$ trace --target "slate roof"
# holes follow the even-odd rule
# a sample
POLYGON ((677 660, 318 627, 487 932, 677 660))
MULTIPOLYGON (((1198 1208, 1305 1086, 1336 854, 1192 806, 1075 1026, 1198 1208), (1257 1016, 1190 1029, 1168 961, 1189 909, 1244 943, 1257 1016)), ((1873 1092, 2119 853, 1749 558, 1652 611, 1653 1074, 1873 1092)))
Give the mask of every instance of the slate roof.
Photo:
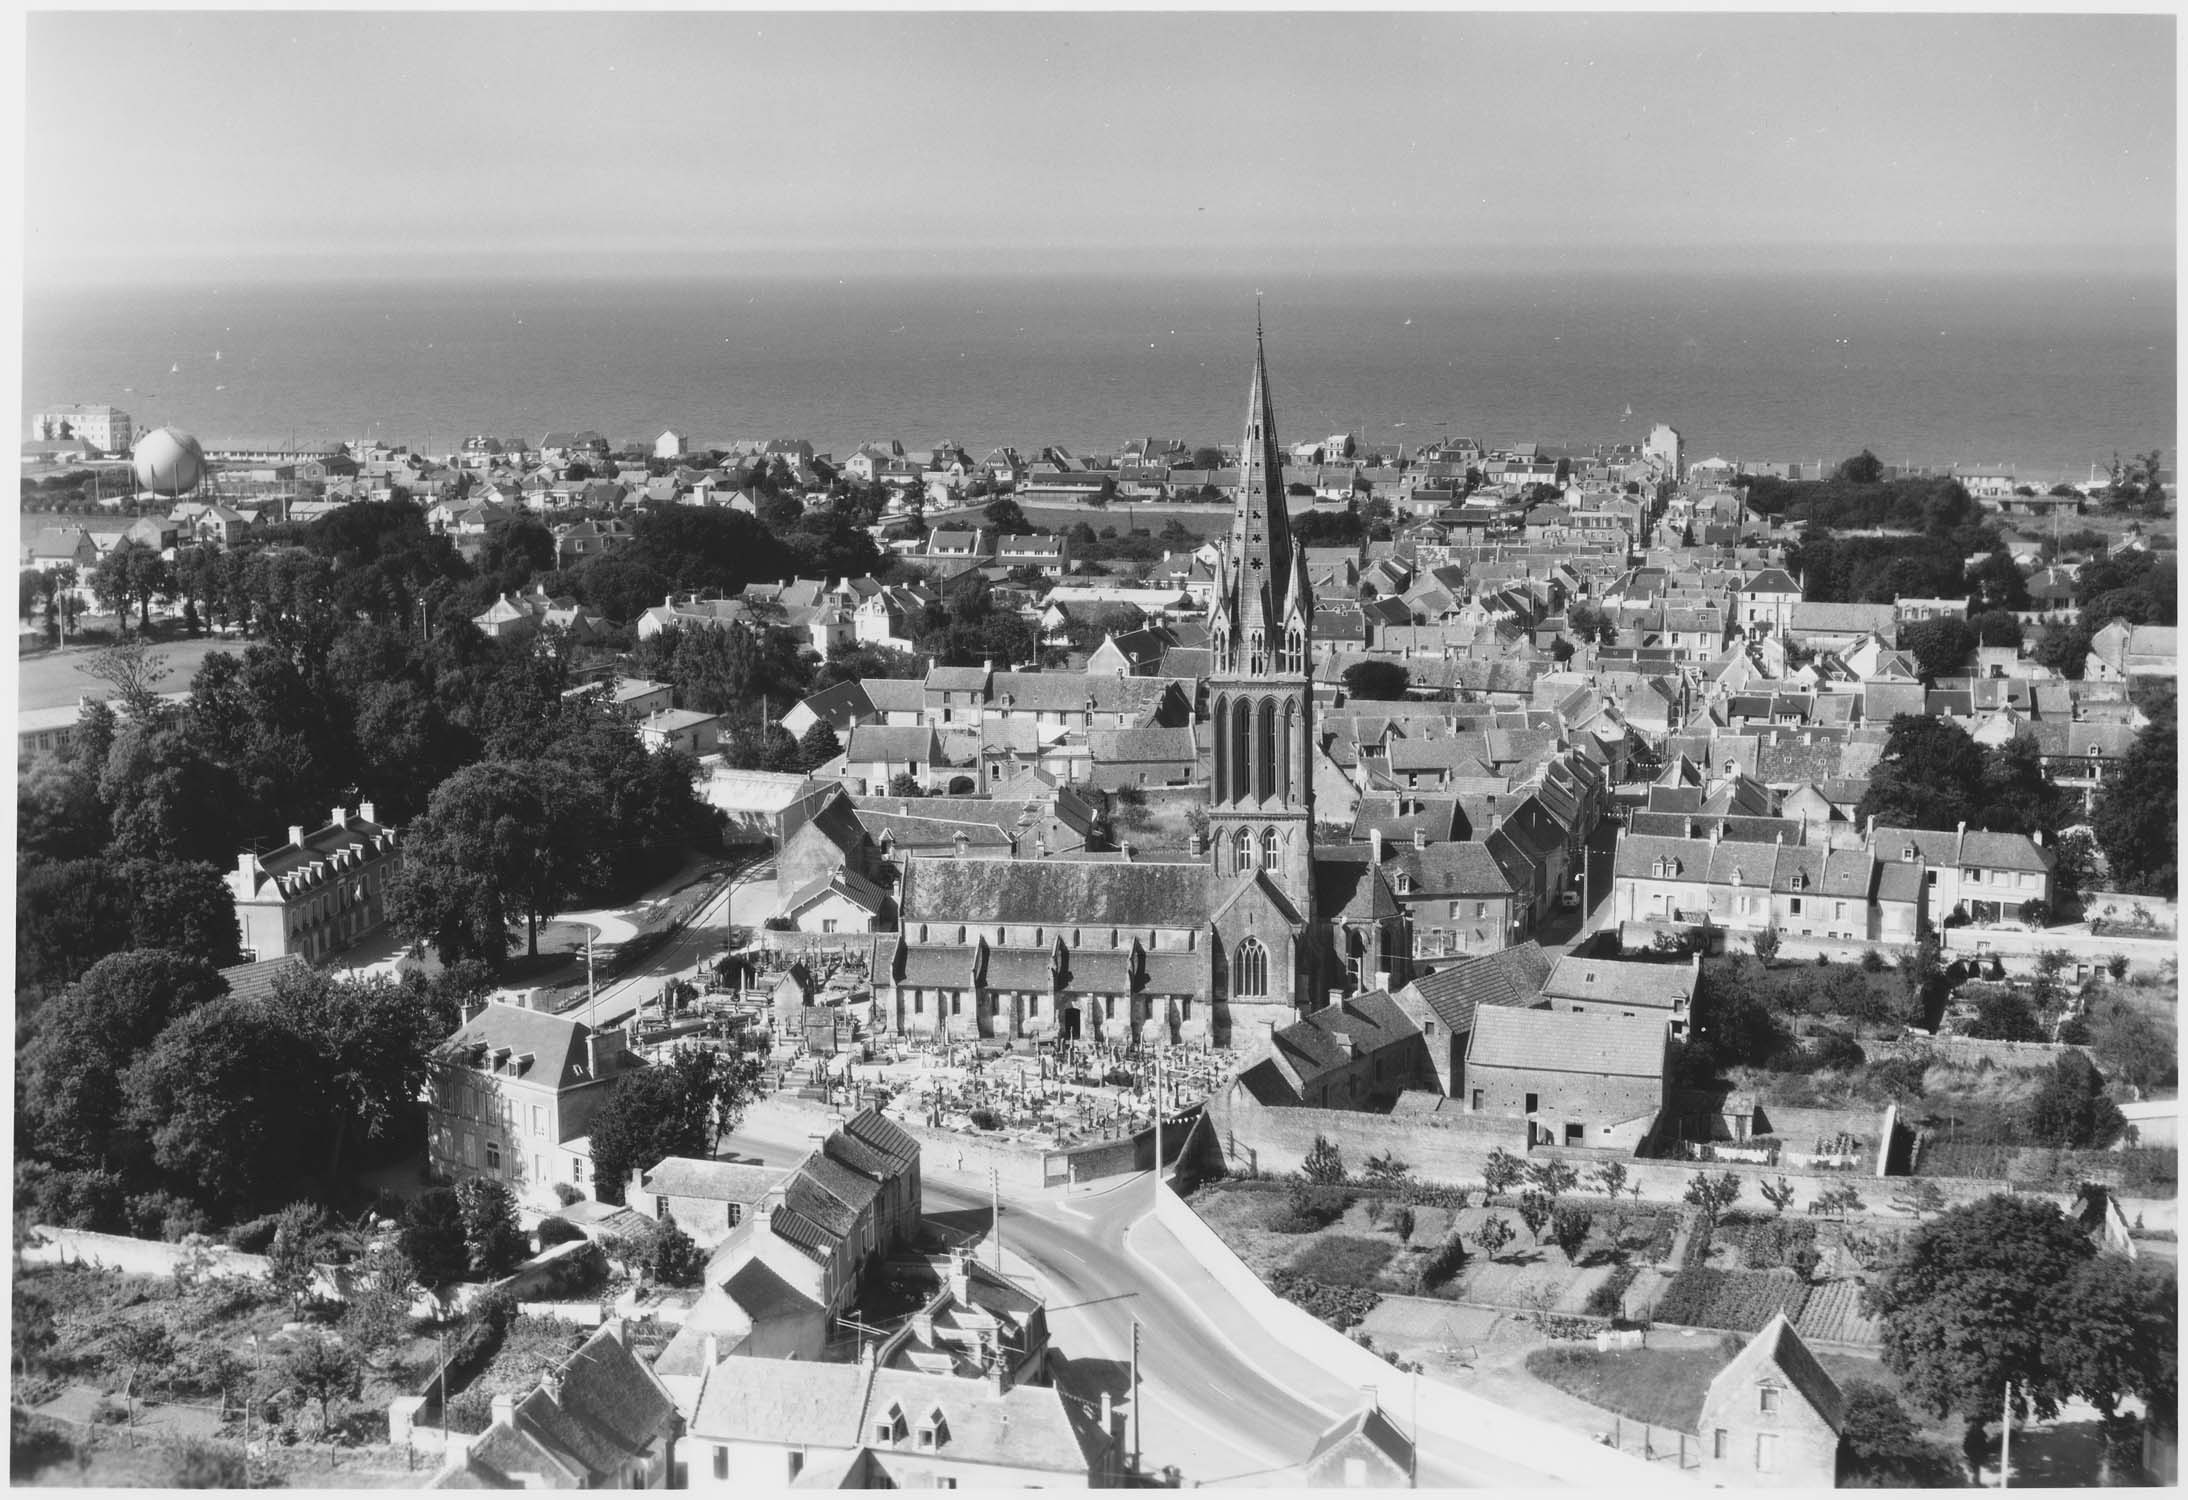
POLYGON ((1404 871, 1409 888, 1405 896, 1433 898, 1485 895, 1509 895, 1513 889, 1509 878, 1482 841, 1450 841, 1417 848, 1408 843, 1386 848, 1385 873, 1404 871))
POLYGON ((1721 1390, 1731 1399, 1746 1403, 1747 1396, 1730 1394, 1759 1380, 1773 1367, 1836 1433, 1842 1429, 1845 1415, 1843 1394, 1780 1310, 1711 1381, 1704 1408, 1717 1404, 1721 1390))
POLYGON ((1316 911, 1319 918, 1361 922, 1377 921, 1398 916, 1400 909, 1380 871, 1371 866, 1367 845, 1314 848, 1312 858, 1316 911))
POLYGON ((670 1156, 644 1172, 641 1191, 658 1195, 756 1203, 788 1176, 787 1169, 702 1159, 670 1156))
POLYGON ((1538 1004, 1540 987, 1550 970, 1550 961, 1533 940, 1495 953, 1469 957, 1450 967, 1414 980, 1400 993, 1412 992, 1420 1002, 1427 1004, 1455 1035, 1475 1029, 1479 1007, 1524 1007, 1538 1004))
MULTIPOLYGON (((496 1052, 508 1048, 510 1075, 564 1089, 595 1081, 588 1068, 586 1039, 593 1029, 577 1020, 499 1001, 491 1001, 434 1050, 436 1056, 471 1066, 469 1059, 484 1047, 488 1066, 496 1052)), ((625 1050, 609 1066, 606 1077, 644 1066, 643 1060, 625 1050)))
POLYGON ((898 898, 904 922, 1193 928, 1205 923, 1213 907, 1214 872, 1204 863, 955 860, 913 856, 907 862, 898 898))
POLYGON ((1404 1470, 1412 1472, 1413 1445, 1384 1414, 1379 1406, 1370 1404, 1333 1424, 1321 1434, 1303 1464, 1310 1468, 1321 1458, 1342 1443, 1358 1435, 1370 1442, 1404 1470))
POLYGON ((910 762, 933 763, 939 759, 940 741, 933 726, 861 724, 851 728, 844 752, 847 764, 910 762))
POLYGON ((516 1475, 560 1468, 585 1487, 615 1486, 641 1456, 663 1458, 673 1435, 677 1407, 665 1387, 618 1336, 618 1326, 604 1326, 554 1371, 560 1387, 551 1394, 545 1383, 516 1403, 508 1423, 497 1422, 471 1446, 466 1465, 483 1471, 482 1479, 512 1481, 516 1475))
POLYGON ((1575 999, 1627 1004, 1672 1011, 1690 1004, 1698 984, 1698 971, 1690 964, 1662 964, 1564 956, 1556 961, 1542 987, 1543 994, 1554 999, 1575 999))
POLYGON ((1583 1013, 1497 1007, 1483 1010, 1476 1016, 1468 1056, 1468 1070, 1484 1067, 1604 1074, 1656 1078, 1662 1076, 1668 1034, 1661 1019, 1647 1014, 1630 1017, 1614 1013, 1583 1013))
POLYGON ((222 968, 218 973, 227 984, 229 994, 239 999, 262 1000, 271 996, 277 982, 283 974, 291 972, 308 972, 309 966, 301 956, 292 955, 222 968))

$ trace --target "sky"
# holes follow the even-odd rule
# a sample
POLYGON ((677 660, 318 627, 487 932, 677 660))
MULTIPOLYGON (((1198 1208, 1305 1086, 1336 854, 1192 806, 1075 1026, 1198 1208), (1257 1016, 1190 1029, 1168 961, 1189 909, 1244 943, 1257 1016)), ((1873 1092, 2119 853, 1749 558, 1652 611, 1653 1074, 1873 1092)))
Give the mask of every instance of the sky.
POLYGON ((2149 271, 2175 262, 2175 19, 2169 15, 1020 13, 428 13, 47 11, 27 18, 24 273, 31 286, 121 277, 417 275, 607 271, 1418 270, 1602 264, 1724 267, 1877 264, 2149 271))

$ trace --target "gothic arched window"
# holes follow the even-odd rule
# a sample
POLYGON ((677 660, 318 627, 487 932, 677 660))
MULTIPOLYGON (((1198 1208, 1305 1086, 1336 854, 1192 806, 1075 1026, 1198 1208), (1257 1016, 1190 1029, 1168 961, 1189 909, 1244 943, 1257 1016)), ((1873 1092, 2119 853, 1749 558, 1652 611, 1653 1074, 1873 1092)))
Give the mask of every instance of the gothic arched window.
POLYGON ((1241 800, 1252 794, 1250 751, 1252 707, 1250 702, 1242 699, 1232 702, 1231 742, 1232 766, 1228 796, 1234 801, 1241 800))
POLYGON ((1273 873, 1278 869, 1279 853, 1279 842, 1278 831, 1273 827, 1266 828, 1262 836, 1262 867, 1273 873))
POLYGON ((1277 742, 1278 748, 1276 779, 1279 795, 1288 802, 1297 801, 1297 796, 1293 783, 1293 742, 1297 733, 1295 705, 1288 699, 1283 707, 1282 726, 1277 742))
POLYGON ((1214 704, 1214 729, 1213 742, 1215 749, 1212 759, 1213 786, 1212 791, 1214 799, 1219 802, 1225 799, 1228 780, 1228 767, 1224 751, 1230 722, 1229 699, 1219 695, 1214 704))
POLYGON ((1266 951, 1256 939, 1249 937, 1241 942, 1237 947, 1232 976, 1232 993, 1234 997, 1265 997, 1268 993, 1268 968, 1266 951))
POLYGON ((1257 714, 1257 739, 1253 790, 1256 798, 1264 800, 1272 794, 1276 759, 1275 713, 1273 700, 1262 699, 1257 714))
POLYGON ((1255 850, 1253 834, 1250 829, 1242 827, 1237 830, 1234 847, 1234 873, 1244 874, 1251 872, 1255 866, 1255 850))
POLYGON ((1285 670, 1291 673, 1299 673, 1304 671, 1304 636, 1296 622, 1289 630, 1287 636, 1285 670))
POLYGON ((1249 640, 1250 673, 1257 676, 1266 674, 1267 664, 1264 634, 1257 628, 1251 632, 1249 640))

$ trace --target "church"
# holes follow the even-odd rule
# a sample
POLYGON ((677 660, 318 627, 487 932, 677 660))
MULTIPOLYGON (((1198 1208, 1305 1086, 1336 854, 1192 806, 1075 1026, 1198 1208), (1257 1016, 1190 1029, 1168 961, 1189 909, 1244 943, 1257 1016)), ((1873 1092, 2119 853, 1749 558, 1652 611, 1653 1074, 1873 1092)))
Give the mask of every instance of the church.
POLYGON ((1404 915, 1368 850, 1313 845, 1312 600, 1303 553, 1292 537, 1264 343, 1258 328, 1234 511, 1209 612, 1209 723, 1201 775, 1209 798, 1207 844, 1192 861, 1061 859, 1026 862, 911 855, 905 860, 899 894, 900 932, 893 958, 876 982, 877 1019, 885 1031, 1004 1039, 1193 1040, 1248 1046, 1342 994, 1405 982, 1404 915))

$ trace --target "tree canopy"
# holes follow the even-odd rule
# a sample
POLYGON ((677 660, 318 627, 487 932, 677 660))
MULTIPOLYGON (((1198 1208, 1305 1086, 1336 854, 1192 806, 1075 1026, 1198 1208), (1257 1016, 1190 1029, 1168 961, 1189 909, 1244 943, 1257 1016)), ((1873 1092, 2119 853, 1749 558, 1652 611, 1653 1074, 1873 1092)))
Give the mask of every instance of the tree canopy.
POLYGON ((651 1166, 666 1156, 711 1157, 721 1136, 734 1128, 757 1086, 758 1065, 745 1054, 679 1046, 663 1063, 624 1076, 594 1117, 591 1130, 596 1194, 604 1202, 621 1204, 631 1171, 651 1166))

